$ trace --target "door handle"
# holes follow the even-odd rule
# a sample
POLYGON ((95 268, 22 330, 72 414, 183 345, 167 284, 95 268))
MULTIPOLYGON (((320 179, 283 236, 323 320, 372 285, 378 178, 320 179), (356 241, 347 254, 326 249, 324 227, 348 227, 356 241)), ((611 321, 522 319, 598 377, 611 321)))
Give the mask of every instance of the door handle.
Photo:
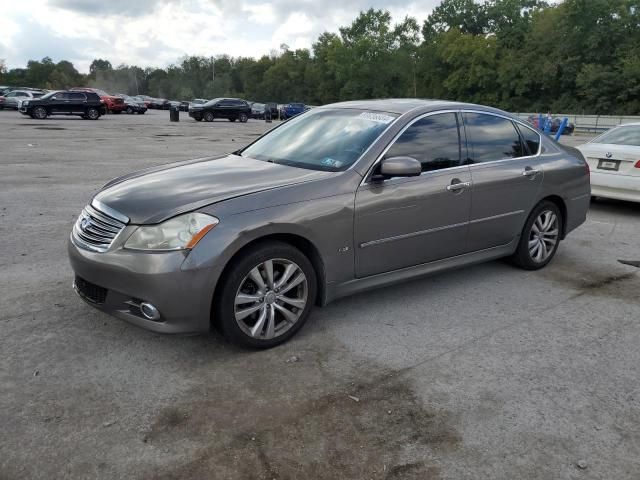
POLYGON ((446 190, 452 192, 458 191, 462 190, 471 186, 471 182, 459 182, 457 183, 452 183, 446 186, 446 190))
POLYGON ((539 173, 541 171, 539 170, 533 169, 529 167, 526 167, 524 171, 522 173, 523 176, 528 177, 533 177, 539 173))

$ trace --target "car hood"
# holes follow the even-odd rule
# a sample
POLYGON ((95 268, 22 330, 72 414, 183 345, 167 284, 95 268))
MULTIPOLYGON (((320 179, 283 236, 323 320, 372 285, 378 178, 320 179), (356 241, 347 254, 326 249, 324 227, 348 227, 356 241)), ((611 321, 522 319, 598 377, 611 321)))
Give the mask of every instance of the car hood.
POLYGON ((318 180, 332 176, 331 172, 303 169, 246 158, 235 155, 200 159, 145 170, 117 178, 106 184, 94 199, 127 216, 132 224, 152 224, 218 202, 243 195, 299 183, 318 180))

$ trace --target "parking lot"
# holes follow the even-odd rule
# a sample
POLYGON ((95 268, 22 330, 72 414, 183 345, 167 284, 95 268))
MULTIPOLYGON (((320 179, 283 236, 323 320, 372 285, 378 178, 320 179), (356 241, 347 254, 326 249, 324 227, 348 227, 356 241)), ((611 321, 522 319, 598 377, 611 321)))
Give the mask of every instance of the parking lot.
MULTIPOLYGON (((306 326, 290 342, 266 352, 235 349, 217 336, 164 336, 144 331, 92 309, 75 296, 65 248, 69 232, 82 207, 108 179, 139 168, 235 150, 271 127, 263 121, 197 123, 182 113, 180 123, 169 123, 169 112, 149 111, 145 116, 110 115, 94 121, 58 117, 39 122, 10 111, 0 111, 0 438, 0 479, 49 478, 401 479, 637 479, 640 468, 640 249, 640 204, 601 200, 592 203, 587 222, 563 241, 554 261, 545 269, 527 273, 499 260, 343 299, 314 312, 306 326)), ((576 144, 589 138, 576 136, 562 140, 576 144)))

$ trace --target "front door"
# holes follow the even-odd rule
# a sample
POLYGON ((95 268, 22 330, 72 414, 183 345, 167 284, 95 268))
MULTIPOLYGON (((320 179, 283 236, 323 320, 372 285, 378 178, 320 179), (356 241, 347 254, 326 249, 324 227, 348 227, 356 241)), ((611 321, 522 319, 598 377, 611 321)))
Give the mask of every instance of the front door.
POLYGON ((540 146, 540 137, 537 132, 521 124, 516 125, 512 120, 500 116, 484 113, 467 112, 462 114, 468 143, 469 160, 473 187, 472 194, 473 198, 469 230, 469 248, 471 252, 507 244, 516 238, 520 233, 528 216, 535 205, 539 196, 543 178, 542 162, 538 154, 540 146))
POLYGON ((471 178, 468 166, 462 165, 462 157, 458 116, 454 113, 435 113, 421 117, 412 123, 389 147, 383 158, 409 156, 421 161, 423 173, 418 177, 374 179, 368 177, 356 193, 354 235, 355 241, 356 277, 363 277, 425 263, 458 255, 467 251, 467 234, 471 200, 471 178))
POLYGON ((71 108, 70 103, 69 93, 65 92, 58 92, 51 98, 49 104, 51 113, 56 114, 65 114, 70 113, 71 108))

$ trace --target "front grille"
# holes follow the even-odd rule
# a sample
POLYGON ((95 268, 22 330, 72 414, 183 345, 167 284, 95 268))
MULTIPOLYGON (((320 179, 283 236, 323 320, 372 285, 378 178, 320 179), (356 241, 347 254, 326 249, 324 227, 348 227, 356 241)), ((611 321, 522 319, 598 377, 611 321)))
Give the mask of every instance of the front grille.
POLYGON ((122 230, 125 227, 126 223, 98 210, 91 205, 87 205, 83 210, 73 228, 72 235, 75 243, 82 248, 93 251, 100 252, 106 252, 116 237, 122 230))
POLYGON ((87 281, 76 275, 74 284, 76 290, 80 296, 93 303, 98 304, 102 304, 105 302, 108 290, 105 288, 98 286, 87 281))

